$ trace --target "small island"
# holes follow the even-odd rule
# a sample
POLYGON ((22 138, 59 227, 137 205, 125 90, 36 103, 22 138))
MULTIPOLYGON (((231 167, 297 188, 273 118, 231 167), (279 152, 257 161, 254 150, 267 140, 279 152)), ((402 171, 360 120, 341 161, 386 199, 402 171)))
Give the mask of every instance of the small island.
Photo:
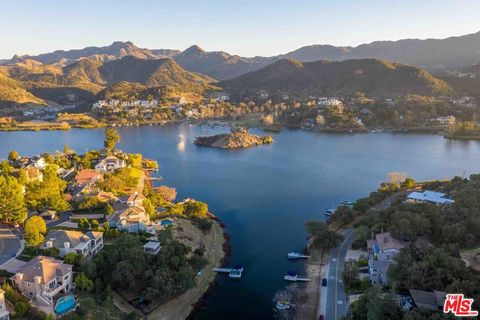
POLYGON ((225 134, 221 134, 210 136, 197 137, 194 143, 201 146, 206 146, 225 149, 247 148, 249 147, 266 144, 270 144, 274 142, 273 138, 269 135, 265 136, 262 136, 250 134, 246 128, 235 128, 231 129, 231 133, 225 134))

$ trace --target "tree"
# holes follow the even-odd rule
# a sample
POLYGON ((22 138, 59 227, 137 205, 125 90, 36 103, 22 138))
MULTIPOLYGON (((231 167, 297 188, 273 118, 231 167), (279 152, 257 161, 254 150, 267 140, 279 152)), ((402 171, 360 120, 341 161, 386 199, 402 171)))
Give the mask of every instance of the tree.
POLYGON ((160 194, 165 200, 170 202, 174 201, 177 195, 177 192, 175 188, 173 188, 166 186, 162 185, 157 188, 155 188, 156 193, 160 194))
POLYGON ((92 280, 91 280, 83 273, 79 273, 76 277, 74 283, 75 283, 75 287, 81 290, 82 291, 89 291, 93 288, 94 284, 92 280))
POLYGON ((2 161, 0 161, 0 174, 3 176, 11 176, 13 173, 14 169, 10 164, 8 161, 4 160, 2 161))
POLYGON ((28 184, 25 197, 27 206, 38 211, 46 209, 53 209, 59 211, 64 211, 69 209, 70 207, 68 203, 64 198, 64 191, 66 187, 66 182, 57 175, 58 165, 49 165, 42 171, 43 175, 43 181, 28 184))
POLYGON ((32 246, 37 246, 43 243, 44 237, 47 231, 46 224, 43 218, 39 216, 34 216, 27 220, 25 227, 25 237, 28 244, 32 246))
POLYGON ((111 151, 113 150, 118 142, 120 142, 121 137, 120 136, 117 130, 113 128, 107 128, 105 132, 105 137, 104 146, 106 150, 110 152, 111 151))
POLYGON ((69 252, 64 258, 65 263, 75 265, 79 265, 81 261, 83 258, 83 256, 75 252, 69 252))
POLYGON ((401 187, 405 189, 409 189, 415 186, 415 180, 409 177, 408 177, 401 183, 401 187))
POLYGON ((17 180, 13 177, 8 177, 0 176, 0 219, 5 222, 10 223, 20 223, 24 221, 27 216, 27 210, 25 207, 23 192, 22 187, 17 180))
POLYGON ((86 231, 90 228, 90 224, 87 218, 83 217, 79 219, 78 224, 78 228, 83 231, 85 232, 86 231))
POLYGON ((17 151, 13 150, 11 151, 10 151, 8 155, 8 159, 11 163, 14 162, 19 159, 19 155, 17 151))
POLYGON ((408 177, 405 173, 397 172, 391 172, 387 175, 390 181, 391 185, 397 188, 401 186, 399 185, 404 182, 408 177))
POLYGON ((149 215, 150 219, 152 219, 155 217, 156 211, 151 201, 147 198, 143 200, 143 206, 147 214, 149 215))
POLYGON ((207 216, 208 210, 208 206, 206 203, 199 201, 189 201, 184 204, 184 215, 190 217, 203 218, 207 216))
POLYGON ((22 317, 28 312, 29 308, 27 303, 20 301, 18 302, 16 302, 14 307, 15 313, 15 315, 21 318, 22 317))
POLYGON ((91 222, 91 228, 94 230, 98 230, 99 226, 99 222, 97 220, 93 219, 91 222))
POLYGON ((323 250, 327 250, 334 247, 338 245, 343 238, 343 236, 334 231, 329 230, 327 225, 321 221, 308 221, 305 223, 305 227, 309 235, 313 240, 312 244, 323 249, 323 250))

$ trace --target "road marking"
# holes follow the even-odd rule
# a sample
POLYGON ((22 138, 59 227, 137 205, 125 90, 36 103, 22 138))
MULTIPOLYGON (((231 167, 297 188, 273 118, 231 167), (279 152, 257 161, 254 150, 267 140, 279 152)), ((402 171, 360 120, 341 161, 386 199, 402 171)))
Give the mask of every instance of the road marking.
POLYGON ((334 262, 338 260, 336 258, 332 258, 333 263, 334 262))
MULTIPOLYGON (((340 257, 340 253, 341 253, 346 242, 348 238, 352 235, 353 231, 353 229, 345 238, 343 242, 337 255, 337 259, 341 258, 340 257)), ((335 300, 339 301, 338 298, 338 283, 336 283, 335 286, 335 300)), ((334 319, 336 320, 337 318, 337 304, 335 304, 334 311, 334 319)), ((336 279, 338 279, 338 275, 339 267, 337 262, 336 267, 336 276, 335 274, 336 279)))
POLYGON ((337 300, 337 304, 341 305, 342 303, 343 305, 343 301, 341 300, 337 300))

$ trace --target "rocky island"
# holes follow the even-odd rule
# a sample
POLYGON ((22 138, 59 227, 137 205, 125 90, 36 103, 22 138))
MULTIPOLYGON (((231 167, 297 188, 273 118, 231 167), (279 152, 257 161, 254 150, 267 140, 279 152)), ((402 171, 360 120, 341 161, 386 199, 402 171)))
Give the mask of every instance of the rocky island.
POLYGON ((247 129, 243 128, 232 129, 230 133, 221 134, 210 136, 197 137, 194 143, 201 146, 206 146, 225 149, 246 148, 258 145, 269 144, 273 143, 274 141, 272 137, 268 135, 266 136, 262 136, 250 134, 247 129))

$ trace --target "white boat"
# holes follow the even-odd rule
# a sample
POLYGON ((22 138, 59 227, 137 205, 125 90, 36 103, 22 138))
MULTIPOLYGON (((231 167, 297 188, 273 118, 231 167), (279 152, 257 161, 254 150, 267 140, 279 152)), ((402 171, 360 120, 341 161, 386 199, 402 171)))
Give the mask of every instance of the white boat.
POLYGON ((349 200, 343 199, 345 200, 341 200, 340 203, 340 204, 350 206, 354 204, 355 203, 349 200))
POLYGON ((337 209, 330 208, 332 209, 328 209, 325 211, 325 215, 330 216, 334 214, 336 210, 337 209))
POLYGON ((290 303, 287 301, 281 301, 283 302, 278 301, 275 307, 277 308, 275 309, 282 310, 286 310, 290 308, 290 303))
POLYGON ((288 252, 287 258, 290 259, 294 260, 299 258, 300 256, 300 254, 296 252, 290 252, 289 254, 288 252))

